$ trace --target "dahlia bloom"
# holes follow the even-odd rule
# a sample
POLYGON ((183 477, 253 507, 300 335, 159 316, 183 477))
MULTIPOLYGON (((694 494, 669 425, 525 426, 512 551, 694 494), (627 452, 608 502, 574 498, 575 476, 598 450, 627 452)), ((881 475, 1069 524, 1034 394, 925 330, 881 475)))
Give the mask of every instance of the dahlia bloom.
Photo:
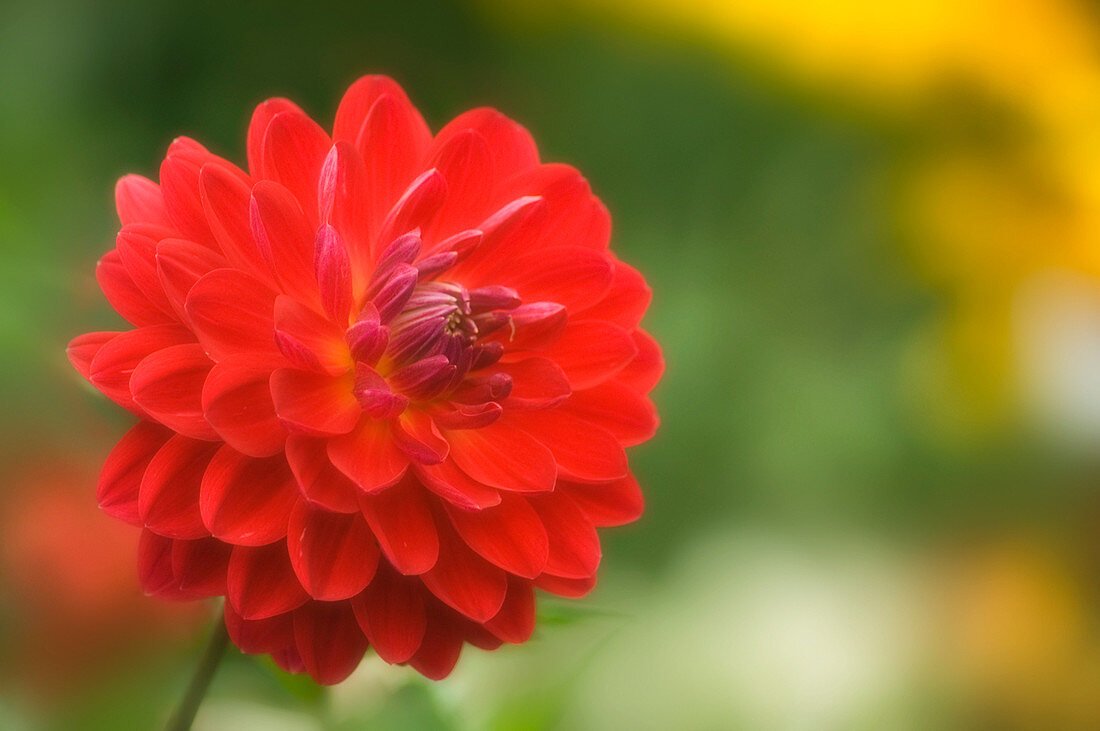
POLYGON ((245 653, 269 653, 280 666, 330 685, 344 679, 370 647, 389 663, 407 663, 431 679, 448 676, 465 642, 485 649, 526 641, 534 630, 536 589, 572 598, 592 590, 601 554, 596 528, 634 521, 644 505, 623 449, 652 437, 658 421, 648 395, 664 369, 659 347, 638 325, 651 297, 642 275, 609 253, 610 217, 579 173, 566 165, 542 164, 527 130, 492 109, 477 109, 455 118, 434 136, 400 87, 389 78, 369 76, 354 83, 339 104, 331 136, 288 100, 272 99, 257 107, 247 133, 248 173, 186 138, 171 143, 156 183, 133 174, 120 179, 115 195, 122 226, 115 249, 100 260, 96 276, 108 300, 135 329, 82 335, 69 344, 69 360, 98 390, 140 418, 108 457, 97 491, 102 509, 142 528, 138 573, 149 594, 182 600, 226 595, 225 620, 232 641, 245 653))

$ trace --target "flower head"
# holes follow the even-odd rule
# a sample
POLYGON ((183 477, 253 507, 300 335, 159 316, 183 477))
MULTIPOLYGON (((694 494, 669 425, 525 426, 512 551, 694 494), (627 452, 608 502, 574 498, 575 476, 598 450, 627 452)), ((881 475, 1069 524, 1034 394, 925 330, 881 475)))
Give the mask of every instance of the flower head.
POLYGON ((122 229, 96 273, 107 299, 135 329, 87 334, 70 343, 69 359, 97 389, 141 418, 109 456, 99 484, 99 504, 112 515, 143 527, 138 570, 147 592, 176 600, 226 595, 225 619, 232 639, 246 653, 270 653, 282 667, 334 684, 350 674, 370 645, 388 663, 408 663, 431 679, 449 674, 465 642, 487 649, 528 639, 535 622, 535 588, 576 598, 593 588, 601 551, 595 528, 631 522, 642 512, 642 498, 623 449, 652 437, 658 421, 647 395, 662 374, 663 362, 655 341, 637 327, 651 296, 643 277, 609 253, 610 217, 576 169, 542 162, 527 131, 491 108, 458 116, 434 136, 397 83, 372 75, 355 82, 339 105, 331 136, 288 100, 273 99, 257 107, 248 130, 248 173, 187 138, 171 143, 157 183, 132 174, 120 180, 115 193, 122 229))

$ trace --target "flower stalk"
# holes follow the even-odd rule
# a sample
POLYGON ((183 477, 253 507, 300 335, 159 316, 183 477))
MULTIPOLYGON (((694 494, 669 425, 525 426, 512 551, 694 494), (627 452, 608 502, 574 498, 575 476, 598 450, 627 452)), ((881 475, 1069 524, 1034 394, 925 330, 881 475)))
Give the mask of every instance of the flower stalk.
POLYGON ((188 731, 191 727, 198 710, 202 703, 229 644, 229 637, 222 614, 219 613, 212 632, 184 696, 166 726, 167 731, 188 731))

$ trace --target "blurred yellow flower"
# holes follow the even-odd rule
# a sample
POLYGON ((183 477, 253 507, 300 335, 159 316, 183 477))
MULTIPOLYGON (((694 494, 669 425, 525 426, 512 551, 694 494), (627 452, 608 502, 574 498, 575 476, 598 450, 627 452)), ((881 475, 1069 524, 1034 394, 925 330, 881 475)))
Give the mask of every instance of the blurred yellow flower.
POLYGON ((945 296, 946 319, 931 326, 936 345, 919 356, 926 388, 936 395, 946 418, 968 429, 996 424, 1017 411, 1027 386, 1021 373, 1016 311, 1021 288, 1050 269, 1070 269, 1100 280, 1100 28, 1092 10, 1076 0, 898 0, 887 4, 865 0, 775 0, 763 3, 752 0, 545 0, 541 3, 483 0, 495 12, 518 20, 541 22, 579 18, 705 42, 728 54, 735 64, 750 59, 763 73, 776 73, 810 92, 885 117, 908 132, 913 143, 890 160, 898 175, 898 217, 917 269, 945 296))
POLYGON ((1084 78, 1095 76, 1096 37, 1085 9, 1069 0, 899 0, 885 4, 860 0, 837 0, 827 3, 810 0, 776 0, 764 3, 747 0, 698 0, 689 4, 672 0, 545 0, 539 4, 511 0, 483 0, 494 9, 529 21, 581 16, 597 20, 632 23, 652 32, 687 34, 743 56, 748 52, 809 81, 872 95, 875 99, 900 101, 928 93, 944 81, 976 82, 999 94, 1026 97, 1028 104, 1044 104, 1047 97, 1060 98, 1081 90, 1084 78))

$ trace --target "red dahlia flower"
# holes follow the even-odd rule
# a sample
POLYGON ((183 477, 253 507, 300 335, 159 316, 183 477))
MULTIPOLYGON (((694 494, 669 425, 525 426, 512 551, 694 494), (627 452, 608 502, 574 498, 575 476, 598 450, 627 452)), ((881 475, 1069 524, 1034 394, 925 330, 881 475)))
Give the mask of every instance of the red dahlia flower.
POLYGON ((491 108, 458 116, 434 136, 399 86, 385 77, 364 77, 351 86, 339 106, 331 136, 288 100, 272 99, 256 108, 247 135, 248 173, 183 137, 171 143, 157 183, 132 174, 119 181, 115 195, 122 226, 115 249, 101 259, 96 274, 107 299, 135 329, 78 336, 69 346, 70 361, 96 388, 141 418, 109 456, 99 483, 99 503, 108 513, 142 527, 138 570, 146 592, 176 600, 226 595, 225 620, 232 640, 246 653, 270 653, 283 668, 338 683, 356 667, 369 645, 389 663, 407 663, 432 679, 449 674, 465 641, 486 649, 528 640, 535 621, 535 588, 574 598, 592 589, 601 554, 596 528, 631 522, 642 512, 642 497, 623 449, 651 438, 658 422, 648 394, 664 369, 659 347, 638 325, 651 297, 642 275, 609 253, 610 217, 579 173, 566 165, 542 164, 527 130, 491 108))

